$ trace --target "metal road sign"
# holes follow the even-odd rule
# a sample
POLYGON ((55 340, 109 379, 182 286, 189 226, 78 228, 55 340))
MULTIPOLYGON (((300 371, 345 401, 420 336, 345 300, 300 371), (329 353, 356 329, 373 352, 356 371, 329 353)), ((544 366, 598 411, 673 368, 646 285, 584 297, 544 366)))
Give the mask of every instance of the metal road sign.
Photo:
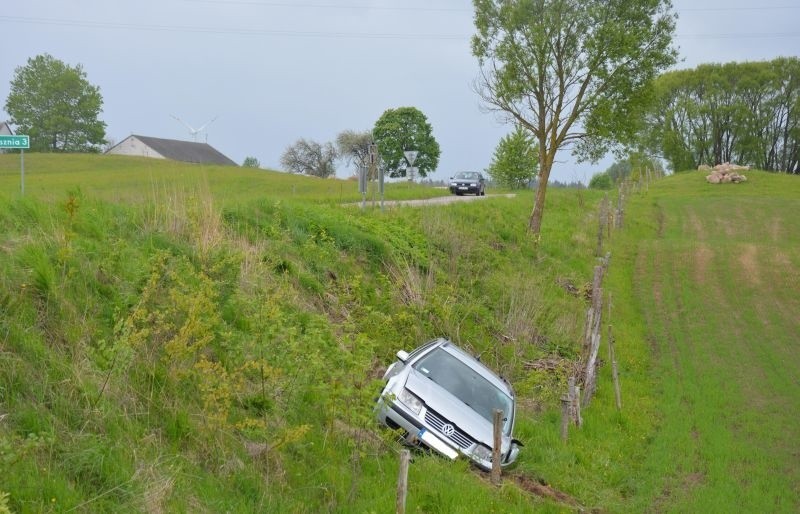
POLYGON ((409 166, 413 166, 418 154, 418 151, 410 150, 408 150, 403 152, 409 164, 409 166))
POLYGON ((0 149, 30 149, 29 135, 0 135, 0 149))

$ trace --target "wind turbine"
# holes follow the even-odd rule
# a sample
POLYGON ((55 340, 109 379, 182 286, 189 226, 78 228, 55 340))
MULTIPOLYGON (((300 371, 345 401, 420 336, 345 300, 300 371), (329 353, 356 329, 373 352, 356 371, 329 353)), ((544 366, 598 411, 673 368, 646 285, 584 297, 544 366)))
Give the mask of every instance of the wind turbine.
MULTIPOLYGON (((181 123, 189 129, 190 134, 195 142, 197 141, 197 135, 201 132, 218 118, 218 116, 216 116, 198 128, 194 128, 176 116, 172 115, 170 116, 181 123)), ((207 140, 207 134, 206 137, 207 140)))

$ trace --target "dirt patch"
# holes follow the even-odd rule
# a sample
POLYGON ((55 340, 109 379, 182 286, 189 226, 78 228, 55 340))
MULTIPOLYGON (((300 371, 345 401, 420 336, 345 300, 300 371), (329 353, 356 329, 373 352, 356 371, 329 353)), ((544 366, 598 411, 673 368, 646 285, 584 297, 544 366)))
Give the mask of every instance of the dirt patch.
POLYGON ((783 225, 783 220, 779 218, 773 218, 770 223, 768 230, 770 237, 773 242, 778 242, 782 240, 784 232, 783 225))
POLYGON ((693 211, 689 213, 688 220, 688 227, 685 227, 685 231, 690 234, 694 234, 696 240, 703 240, 707 239, 707 236, 705 226, 701 218, 697 214, 697 213, 693 211))
POLYGON ((739 256, 739 262, 742 279, 752 286, 757 286, 761 285, 760 270, 760 265, 758 261, 758 247, 753 244, 746 244, 743 248, 742 252, 739 256))
POLYGON ((705 244, 699 244, 695 249, 693 257, 693 273, 694 281, 699 284, 704 284, 707 282, 707 278, 710 268, 710 264, 714 257, 714 252, 705 244))
POLYGON ((776 251, 772 257, 772 264, 775 269, 790 269, 792 265, 791 259, 785 252, 781 251, 776 251))
POLYGON ((537 480, 527 476, 512 474, 505 477, 514 482, 522 489, 534 495, 552 500, 559 503, 564 504, 577 509, 584 510, 576 499, 565 493, 554 488, 542 480, 537 480))

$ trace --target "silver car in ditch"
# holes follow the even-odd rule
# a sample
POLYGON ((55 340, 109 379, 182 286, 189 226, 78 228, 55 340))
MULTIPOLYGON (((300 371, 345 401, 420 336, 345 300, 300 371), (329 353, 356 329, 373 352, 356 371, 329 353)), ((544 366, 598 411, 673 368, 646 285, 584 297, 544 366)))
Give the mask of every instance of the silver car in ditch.
POLYGON ((379 398, 376 411, 379 422, 402 433, 406 443, 429 448, 453 460, 463 454, 484 470, 491 470, 493 447, 493 414, 496 408, 502 411, 500 462, 503 467, 510 465, 517 459, 522 443, 512 437, 515 418, 515 397, 511 386, 474 357, 446 339, 441 338, 429 342, 411 352, 399 351, 395 362, 388 368, 384 376, 386 385, 379 398))

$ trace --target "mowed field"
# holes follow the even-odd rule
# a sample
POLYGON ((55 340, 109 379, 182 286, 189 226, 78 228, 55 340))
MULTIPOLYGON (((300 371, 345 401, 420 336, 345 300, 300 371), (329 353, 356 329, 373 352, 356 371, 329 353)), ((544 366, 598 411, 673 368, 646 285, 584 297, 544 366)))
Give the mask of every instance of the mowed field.
POLYGON ((707 185, 701 172, 669 178, 633 205, 627 215, 633 227, 626 258, 633 297, 643 324, 643 333, 652 355, 653 394, 660 427, 647 452, 645 468, 648 475, 661 478, 654 488, 649 511, 665 512, 800 512, 800 270, 800 179, 752 172, 746 184, 707 185))

